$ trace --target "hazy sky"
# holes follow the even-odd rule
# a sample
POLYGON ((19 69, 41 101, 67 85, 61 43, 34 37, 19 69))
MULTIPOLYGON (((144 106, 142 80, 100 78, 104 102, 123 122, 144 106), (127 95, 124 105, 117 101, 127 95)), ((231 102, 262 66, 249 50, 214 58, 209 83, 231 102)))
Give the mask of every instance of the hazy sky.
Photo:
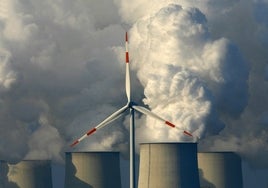
MULTIPOLYGON (((56 162, 63 162, 64 151, 70 150, 68 146, 72 141, 126 103, 124 84, 124 37, 125 31, 129 32, 133 100, 137 102, 146 105, 155 112, 201 138, 199 142, 199 150, 231 150, 239 153, 244 161, 245 188, 267 186, 268 150, 268 52, 268 0, 203 0, 151 0, 147 1, 137 0, 132 1, 120 0, 109 1, 101 0, 23 0, 0 0, 0 158, 7 160, 36 159, 51 159, 56 162)), ((126 154, 128 150, 128 117, 123 117, 119 121, 99 132, 79 145, 75 150, 116 150, 126 154)), ((188 139, 178 130, 169 129, 153 119, 137 114, 137 142, 184 141, 188 139)))

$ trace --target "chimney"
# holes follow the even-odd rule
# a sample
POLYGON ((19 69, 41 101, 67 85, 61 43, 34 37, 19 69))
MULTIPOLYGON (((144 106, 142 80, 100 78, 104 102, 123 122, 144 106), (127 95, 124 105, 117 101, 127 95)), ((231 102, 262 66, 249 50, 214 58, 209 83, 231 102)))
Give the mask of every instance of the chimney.
POLYGON ((242 170, 241 165, 241 160, 239 156, 233 152, 201 152, 199 153, 198 154, 198 163, 200 179, 201 188, 243 188, 242 170))
POLYGON ((7 162, 3 161, 1 161, 0 168, 0 187, 7 188, 52 188, 51 164, 49 160, 24 160, 16 164, 11 164, 7 162))
POLYGON ((199 183, 199 179, 197 163, 197 143, 147 143, 140 145, 140 162, 139 175, 138 188, 200 188, 199 183))
POLYGON ((83 187, 90 188, 121 188, 120 167, 119 152, 67 152, 65 158, 66 167, 65 170, 65 188, 85 188, 83 187))

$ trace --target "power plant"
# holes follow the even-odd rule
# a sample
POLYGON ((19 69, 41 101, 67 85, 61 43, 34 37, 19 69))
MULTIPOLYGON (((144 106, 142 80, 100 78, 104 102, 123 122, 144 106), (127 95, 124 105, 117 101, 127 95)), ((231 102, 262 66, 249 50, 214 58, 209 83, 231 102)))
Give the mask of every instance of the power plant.
MULTIPOLYGON (((138 184, 137 188, 161 188, 165 187, 172 188, 243 188, 243 180, 242 175, 241 160, 239 156, 233 152, 197 152, 197 143, 145 143, 140 145, 140 158, 138 184)), ((67 152, 65 156, 65 188, 121 188, 120 159, 120 152, 67 152)), ((24 160, 16 164, 11 164, 5 161, 0 161, 0 188, 52 188, 51 163, 49 160, 24 160)))
POLYGON ((49 160, 25 160, 15 164, 11 164, 7 162, 3 161, 0 162, 0 187, 3 188, 52 188, 51 164, 49 160))
POLYGON ((140 164, 139 173, 138 188, 161 188, 165 187, 172 188, 200 188, 197 161, 197 143, 149 143, 147 144, 140 144, 140 164))
POLYGON ((65 174, 65 188, 110 188, 112 187, 117 188, 121 188, 120 165, 120 159, 119 152, 67 152, 65 156, 66 163, 65 174))
POLYGON ((198 164, 200 176, 200 182, 201 188, 243 188, 243 182, 242 173, 241 160, 239 156, 233 152, 202 152, 198 153, 198 164))

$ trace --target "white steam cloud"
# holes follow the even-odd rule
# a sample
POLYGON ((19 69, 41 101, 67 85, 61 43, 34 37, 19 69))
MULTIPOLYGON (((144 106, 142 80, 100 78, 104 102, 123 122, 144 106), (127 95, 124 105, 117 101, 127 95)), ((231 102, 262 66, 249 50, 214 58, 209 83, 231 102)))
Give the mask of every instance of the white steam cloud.
POLYGON ((60 136, 58 130, 50 125, 48 117, 47 118, 45 114, 41 114, 39 118, 39 120, 40 126, 32 133, 31 138, 30 138, 28 143, 29 151, 25 157, 27 159, 53 159, 59 161, 61 161, 60 154, 61 149, 64 147, 64 142, 60 136))
MULTIPOLYGON (((99 0, 85 1, 79 0, 51 1, 27 0, 23 2, 12 0, 1 0, 0 5, 0 159, 19 160, 26 158, 48 158, 60 161, 69 143, 114 111, 125 104, 123 47, 125 29, 129 30, 133 100, 139 103, 142 101, 158 114, 201 137, 200 148, 206 150, 235 150, 241 153, 253 166, 268 167, 266 158, 268 154, 267 141, 268 133, 267 112, 268 96, 267 72, 268 21, 267 17, 268 1, 208 0, 204 1, 190 0, 152 0, 148 1, 136 0, 132 1, 118 0, 111 1, 99 0)), ((85 141, 76 149, 111 150, 127 151, 128 133, 127 118, 122 118, 85 141)), ((164 126, 152 119, 137 115, 137 135, 139 141, 177 141, 186 139, 181 132, 164 126)))
POLYGON ((1 50, 1 45, 0 48, 0 92, 8 90, 16 80, 16 74, 14 70, 12 70, 10 61, 11 57, 11 56, 10 52, 6 51, 2 49, 1 50))
MULTIPOLYGON (((121 81, 120 67, 114 52, 114 46, 120 46, 122 29, 118 13, 105 11, 108 7, 117 10, 113 2, 100 4, 99 1, 91 1, 90 3, 69 1, 28 1, 24 2, 4 0, 0 2, 0 120, 0 159, 7 160, 35 159, 34 158, 61 160, 65 149, 74 138, 83 132, 67 132, 78 118, 90 111, 96 110, 97 114, 105 114, 106 108, 97 109, 100 104, 110 104, 110 106, 118 106, 119 99, 123 97, 123 92, 118 92, 119 87, 107 88, 110 86, 123 85, 123 80, 121 81), (107 93, 106 97, 101 95, 107 93)), ((85 131, 92 120, 81 123, 82 127, 74 126, 79 129, 85 131)))
MULTIPOLYGON (((223 123, 219 120, 217 112, 220 111, 234 115, 238 114, 242 111, 246 104, 247 98, 247 83, 248 71, 245 62, 235 46, 231 42, 224 38, 212 41, 208 30, 205 17, 198 9, 192 8, 183 9, 180 5, 171 4, 162 8, 157 12, 149 17, 137 22, 133 27, 131 34, 131 49, 134 61, 133 63, 137 69, 138 75, 144 88, 145 98, 144 102, 150 106, 154 111, 165 116, 185 129, 195 133, 196 136, 203 137, 203 135, 216 134, 223 128, 223 123)), ((183 139, 183 135, 175 132, 171 129, 160 128, 164 126, 159 124, 149 118, 147 122, 148 130, 146 138, 154 140, 170 140, 177 141, 183 139)), ((144 127, 140 130, 144 134, 144 127)))

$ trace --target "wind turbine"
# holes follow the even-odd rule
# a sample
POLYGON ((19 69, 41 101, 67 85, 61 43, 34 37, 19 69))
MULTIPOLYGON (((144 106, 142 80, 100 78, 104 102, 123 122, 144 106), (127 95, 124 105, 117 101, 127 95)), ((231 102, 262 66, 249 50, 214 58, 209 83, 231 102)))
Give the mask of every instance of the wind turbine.
POLYGON ((128 41, 128 35, 126 31, 125 38, 125 49, 126 47, 125 56, 126 70, 125 85, 127 100, 127 104, 109 116, 96 126, 88 131, 88 132, 78 139, 74 141, 71 145, 71 147, 75 146, 76 145, 88 136, 92 135, 94 133, 98 130, 104 127, 118 118, 124 113, 128 110, 129 110, 130 114, 130 188, 135 188, 135 134, 134 127, 135 121, 134 116, 135 110, 143 114, 153 117, 153 118, 162 122, 168 126, 182 130, 185 135, 190 136, 194 136, 189 132, 178 127, 174 124, 169 121, 166 120, 154 113, 149 110, 148 109, 137 104, 131 100, 131 90, 130 73, 129 62, 128 41))

